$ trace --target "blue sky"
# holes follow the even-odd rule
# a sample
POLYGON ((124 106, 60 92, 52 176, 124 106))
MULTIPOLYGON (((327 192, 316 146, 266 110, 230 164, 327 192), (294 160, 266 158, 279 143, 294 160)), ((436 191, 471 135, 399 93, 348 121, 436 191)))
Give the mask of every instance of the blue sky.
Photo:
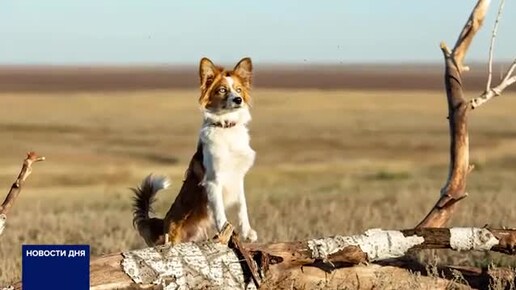
MULTIPOLYGON (((184 64, 197 63, 200 57, 207 56, 219 62, 233 62, 243 56, 251 56, 256 63, 308 63, 413 62, 441 62, 441 53, 437 46, 442 39, 453 44, 476 0, 336 0, 314 1, 277 0, 183 1, 161 0, 0 0, 0 63, 7 64, 184 64)), ((510 60, 516 56, 516 39, 510 29, 516 27, 516 1, 507 0, 497 39, 496 60, 510 60)), ((487 59, 490 33, 499 1, 493 0, 485 25, 474 42, 468 56, 469 61, 483 61, 487 59)))

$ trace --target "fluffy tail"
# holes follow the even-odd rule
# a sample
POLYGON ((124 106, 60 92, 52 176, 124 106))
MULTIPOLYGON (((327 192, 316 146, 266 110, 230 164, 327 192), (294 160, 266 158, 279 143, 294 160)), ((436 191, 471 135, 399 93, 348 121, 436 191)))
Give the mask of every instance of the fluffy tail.
POLYGON ((163 238, 163 219, 155 218, 150 218, 149 213, 154 211, 152 209, 152 204, 155 200, 155 196, 158 191, 167 188, 170 184, 169 180, 162 176, 157 176, 149 175, 144 179, 139 187, 131 189, 135 194, 134 198, 133 209, 133 225, 145 240, 148 246, 152 246, 157 244, 159 240, 163 238))

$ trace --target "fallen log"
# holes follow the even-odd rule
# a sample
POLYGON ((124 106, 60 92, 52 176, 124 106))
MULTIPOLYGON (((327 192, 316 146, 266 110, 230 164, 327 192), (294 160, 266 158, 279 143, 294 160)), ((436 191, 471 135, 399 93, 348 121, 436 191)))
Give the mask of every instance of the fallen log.
MULTIPOLYGON (((262 289, 269 289, 267 285, 293 283, 299 286, 325 285, 329 287, 360 283, 359 289, 372 288, 363 286, 378 282, 378 275, 393 278, 408 277, 410 270, 397 267, 380 267, 376 265, 362 266, 370 263, 402 257, 411 249, 450 249, 459 251, 476 250, 484 251, 488 250, 514 255, 516 236, 516 230, 477 228, 423 228, 398 231, 370 230, 361 235, 349 236, 338 236, 304 241, 263 244, 244 244, 245 249, 249 252, 261 275, 262 289)), ((159 286, 165 289, 219 289, 219 287, 256 289, 243 261, 234 250, 223 244, 207 241, 202 243, 186 243, 173 246, 162 246, 118 253, 92 259, 90 273, 91 289, 149 289, 148 287, 159 286)), ((430 285, 445 285, 451 281, 432 277, 420 277, 419 283, 430 285)), ((403 281, 396 279, 401 283, 414 280, 403 281)), ((436 287, 443 290, 446 286, 436 287)))

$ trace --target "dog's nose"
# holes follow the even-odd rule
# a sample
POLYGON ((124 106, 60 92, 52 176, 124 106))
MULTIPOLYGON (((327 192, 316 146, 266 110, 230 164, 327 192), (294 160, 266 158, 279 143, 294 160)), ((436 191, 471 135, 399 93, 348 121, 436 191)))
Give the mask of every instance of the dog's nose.
POLYGON ((238 105, 240 105, 242 103, 242 99, 241 97, 237 97, 233 99, 233 102, 238 105))

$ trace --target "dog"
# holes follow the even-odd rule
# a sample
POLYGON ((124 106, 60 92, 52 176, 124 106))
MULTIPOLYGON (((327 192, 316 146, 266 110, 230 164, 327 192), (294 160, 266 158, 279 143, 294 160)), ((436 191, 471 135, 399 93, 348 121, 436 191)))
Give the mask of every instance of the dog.
POLYGON ((150 217, 149 214, 152 210, 152 204, 158 191, 168 187, 169 181, 163 177, 149 175, 140 186, 134 189, 133 224, 149 246, 167 243, 175 244, 206 239, 208 231, 214 226, 217 232, 221 233, 229 224, 226 215, 226 209, 235 204, 238 208, 238 228, 242 238, 251 242, 257 240, 257 233, 250 225, 244 189, 244 177, 254 164, 255 152, 250 146, 250 138, 247 125, 251 120, 250 110, 251 100, 250 94, 253 70, 251 58, 242 58, 231 71, 215 65, 209 58, 202 58, 199 66, 200 88, 199 102, 203 117, 197 149, 190 162, 181 188, 164 219, 150 217))

